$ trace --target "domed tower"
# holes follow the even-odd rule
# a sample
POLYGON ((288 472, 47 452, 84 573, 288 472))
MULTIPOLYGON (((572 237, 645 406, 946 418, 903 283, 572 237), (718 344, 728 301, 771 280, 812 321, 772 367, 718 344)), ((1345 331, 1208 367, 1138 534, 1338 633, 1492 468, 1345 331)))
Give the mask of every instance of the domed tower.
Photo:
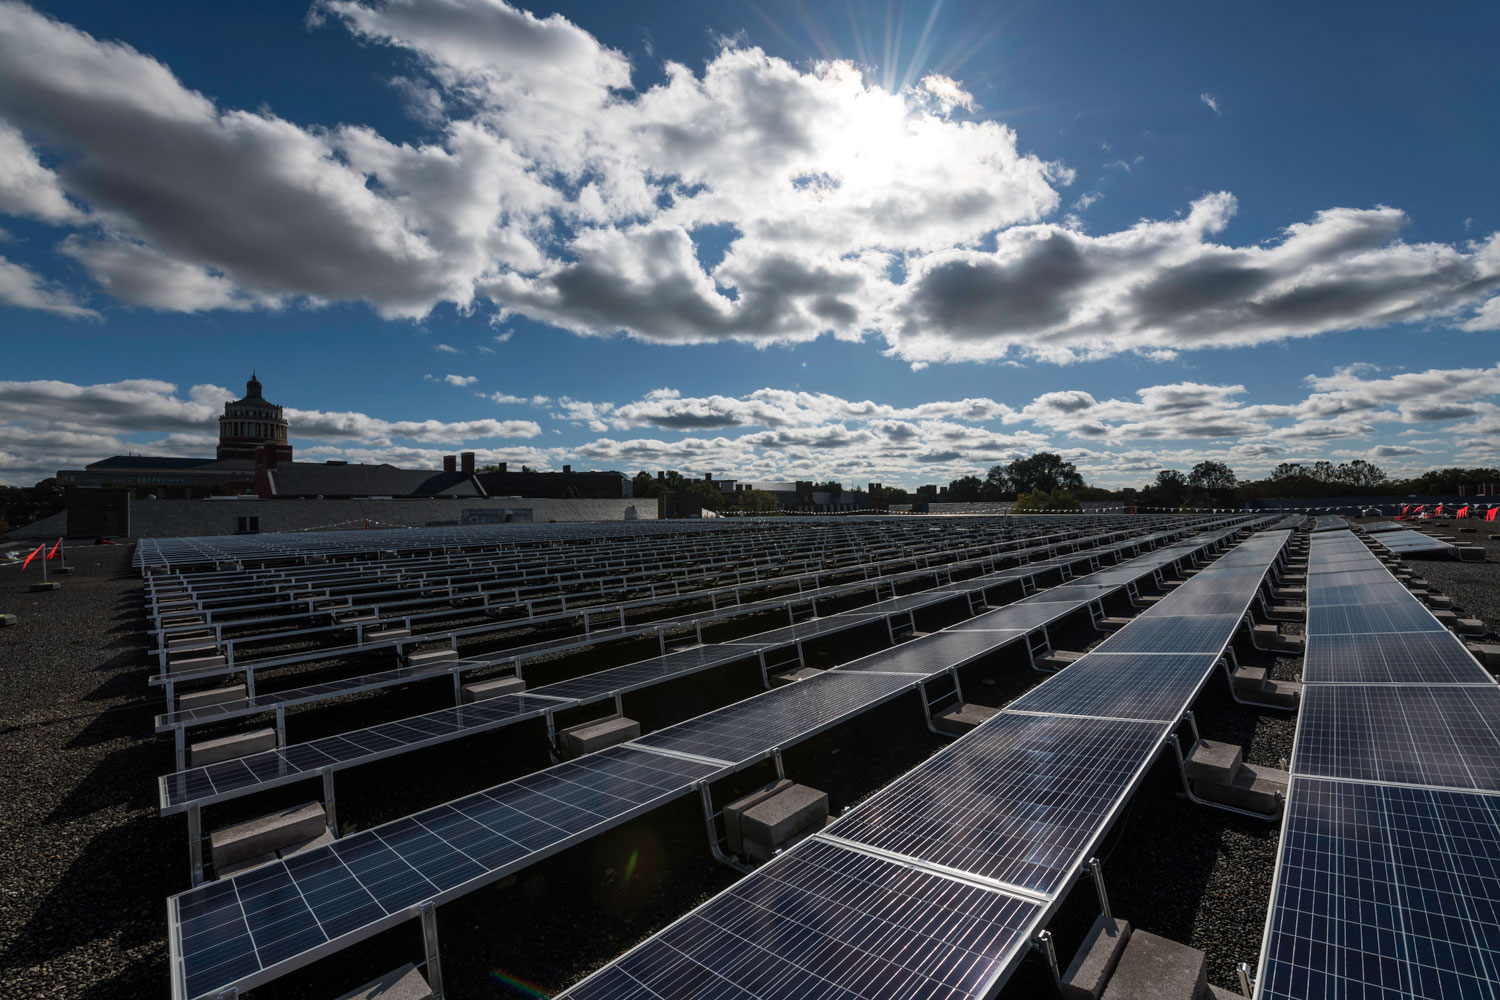
POLYGON ((219 418, 220 432, 217 459, 241 459, 254 460, 257 447, 265 446, 268 453, 274 453, 275 461, 292 461, 292 448, 288 442, 289 426, 281 406, 270 403, 263 398, 261 384, 253 373, 246 385, 246 394, 242 399, 224 404, 224 414, 219 418))

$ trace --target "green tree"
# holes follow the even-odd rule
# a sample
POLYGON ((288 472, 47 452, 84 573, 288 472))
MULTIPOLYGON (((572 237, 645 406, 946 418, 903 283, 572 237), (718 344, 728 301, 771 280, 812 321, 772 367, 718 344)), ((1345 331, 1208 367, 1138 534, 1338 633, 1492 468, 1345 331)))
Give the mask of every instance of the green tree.
POLYGON ((1015 490, 1004 466, 996 465, 989 469, 987 474, 981 485, 979 499, 988 502, 997 502, 1014 496, 1015 490))
POLYGON ((1069 511, 1075 512, 1083 510, 1081 504, 1071 493, 1061 490, 1048 491, 1037 490, 1020 494, 1011 512, 1016 513, 1069 511))
POLYGON ((1214 461, 1203 461, 1196 464, 1187 477, 1188 485, 1194 489, 1206 490, 1212 492, 1223 492, 1232 491, 1238 486, 1238 480, 1232 469, 1222 462, 1214 461))
POLYGON ((747 513, 764 514, 777 512, 780 508, 777 496, 767 491, 752 489, 731 494, 735 508, 747 513))
POLYGON ((1018 493, 1038 491, 1052 492, 1059 490, 1068 491, 1080 489, 1086 484, 1075 466, 1054 453, 1040 452, 1026 458, 1014 460, 1006 467, 1005 472, 1012 490, 1018 493))
POLYGON ((985 481, 974 475, 968 475, 955 480, 950 483, 948 489, 948 501, 955 503, 975 502, 980 500, 985 481))

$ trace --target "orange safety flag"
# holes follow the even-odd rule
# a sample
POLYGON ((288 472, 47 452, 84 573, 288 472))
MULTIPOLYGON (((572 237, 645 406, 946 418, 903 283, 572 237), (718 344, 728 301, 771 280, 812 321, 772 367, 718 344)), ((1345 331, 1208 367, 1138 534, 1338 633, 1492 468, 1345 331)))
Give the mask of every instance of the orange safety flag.
POLYGON ((48 553, 46 557, 47 560, 51 560, 57 558, 62 539, 59 539, 48 553))
POLYGON ((1456 518, 1463 519, 1467 519, 1469 516, 1469 509, 1468 504, 1459 508, 1456 513, 1456 518))
POLYGON ((45 548, 45 544, 44 543, 26 557, 21 568, 24 571, 31 560, 45 548))

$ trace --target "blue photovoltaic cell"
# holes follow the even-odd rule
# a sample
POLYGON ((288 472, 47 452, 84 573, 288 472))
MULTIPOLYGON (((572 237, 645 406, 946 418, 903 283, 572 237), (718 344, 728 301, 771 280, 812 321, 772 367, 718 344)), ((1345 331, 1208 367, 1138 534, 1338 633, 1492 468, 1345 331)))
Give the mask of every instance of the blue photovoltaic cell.
POLYGON ((827 829, 830 835, 1043 893, 1056 891, 1138 769, 1148 761, 1163 733, 1162 724, 1005 713, 995 717, 894 783, 827 829))
POLYGON ((451 738, 464 732, 495 728, 542 715, 557 702, 525 695, 503 696, 281 748, 167 775, 161 779, 164 813, 192 802, 206 802, 253 787, 275 785, 312 776, 331 766, 349 766, 362 760, 451 738))
POLYGON ((1363 998, 1367 1000, 1494 998, 1500 977, 1500 799, 1488 795, 1295 778, 1293 783, 1257 996, 1261 1000, 1308 1000, 1312 998, 1363 998))
POLYGON ((386 917, 405 918, 409 907, 582 836, 614 817, 627 815, 648 804, 689 792, 696 781, 718 772, 718 767, 621 745, 336 841, 329 845, 185 892, 176 897, 181 976, 188 999, 204 996, 386 917))
POLYGON ((771 748, 788 743, 834 723, 888 696, 912 689, 917 677, 837 670, 764 693, 721 709, 643 736, 634 744, 723 761, 738 763, 760 758, 771 748))
POLYGON ((879 671, 909 673, 919 677, 931 676, 965 664, 996 650, 1023 633, 1017 632, 956 632, 947 630, 920 637, 834 668, 840 672, 879 671))
POLYGON ((1307 683, 1491 683, 1491 678, 1457 638, 1446 630, 1441 632, 1324 634, 1307 636, 1303 680, 1307 683))
POLYGON ((1308 610, 1307 635, 1326 634, 1393 632, 1442 631, 1443 627, 1427 609, 1411 598, 1402 603, 1359 605, 1312 606, 1308 610))
POLYGON ((734 1000, 805 997, 832 1000, 959 1000, 984 996, 1001 969, 1028 941, 1027 933, 1039 914, 1038 904, 814 839, 752 874, 585 981, 560 995, 559 1000, 676 1000, 689 997, 734 1000))
POLYGON ((1024 600, 975 617, 950 627, 950 631, 1001 630, 1028 630, 1057 621, 1078 610, 1078 606, 1066 603, 1033 602, 1029 598, 1024 600))
POLYGON ((1306 775, 1481 789, 1500 790, 1500 687, 1356 686, 1317 684, 1304 687, 1299 734, 1295 750, 1294 773, 1306 775))
POLYGON ((1085 655, 1007 707, 1017 711, 1096 716, 1173 722, 1217 661, 1215 654, 1164 655, 1148 654, 1111 654, 1096 652, 1085 655))
POLYGON ((1158 616, 1144 615, 1096 647, 1097 652, 1122 653, 1132 652, 1145 653, 1220 653, 1242 618, 1238 615, 1180 616, 1162 614, 1158 616))

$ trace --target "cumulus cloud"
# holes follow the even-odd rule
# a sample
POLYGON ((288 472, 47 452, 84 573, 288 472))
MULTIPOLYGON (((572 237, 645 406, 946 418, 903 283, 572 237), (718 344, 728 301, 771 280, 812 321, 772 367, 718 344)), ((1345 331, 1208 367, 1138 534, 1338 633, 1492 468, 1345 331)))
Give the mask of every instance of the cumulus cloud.
MULTIPOLYGON (((0 209, 75 228, 60 246, 113 299, 158 310, 312 308, 333 301, 365 301, 386 318, 422 318, 440 304, 530 317, 570 331, 678 344, 734 339, 762 345, 832 337, 875 340, 912 366, 1021 356, 1067 362, 1129 351, 1160 360, 1197 347, 1244 345, 1424 319, 1485 331, 1500 325, 1500 235, 1460 245, 1402 242, 1399 209, 1330 207, 1267 242, 1236 246, 1215 241, 1237 207, 1227 192, 1200 197, 1180 218, 1145 220, 1121 232, 1087 236, 1075 216, 1049 222, 1075 172, 1029 153, 1006 124, 984 117, 961 81, 934 75, 894 91, 873 82, 848 61, 796 66, 740 41, 723 41, 702 67, 667 62, 661 83, 638 89, 627 57, 561 15, 538 16, 500 0, 319 0, 309 19, 395 54, 390 96, 426 125, 425 139, 395 143, 362 124, 301 125, 264 110, 233 109, 185 86, 163 62, 126 44, 97 38, 17 2, 0 2, 0 209)), ((41 286, 21 264, 0 275, 4 301, 74 316, 88 314, 73 294, 41 286)), ((1079 213, 1099 196, 1086 191, 1071 201, 1079 213)))
POLYGON ((1218 97, 1206 91, 1200 94, 1200 101, 1213 112, 1215 116, 1222 117, 1223 112, 1218 97))
POLYGON ((453 374, 448 374, 441 377, 430 375, 424 375, 424 380, 435 381, 440 381, 456 387, 466 387, 478 382, 478 376, 468 376, 453 374))
POLYGON ((78 222, 84 216, 68 199, 54 172, 44 167, 18 130, 0 120, 0 214, 34 217, 48 222, 78 222))
POLYGON ((0 257, 0 303, 23 308, 37 310, 71 318, 99 318, 99 314, 93 310, 79 304, 72 294, 65 289, 48 282, 39 275, 24 266, 0 257))

